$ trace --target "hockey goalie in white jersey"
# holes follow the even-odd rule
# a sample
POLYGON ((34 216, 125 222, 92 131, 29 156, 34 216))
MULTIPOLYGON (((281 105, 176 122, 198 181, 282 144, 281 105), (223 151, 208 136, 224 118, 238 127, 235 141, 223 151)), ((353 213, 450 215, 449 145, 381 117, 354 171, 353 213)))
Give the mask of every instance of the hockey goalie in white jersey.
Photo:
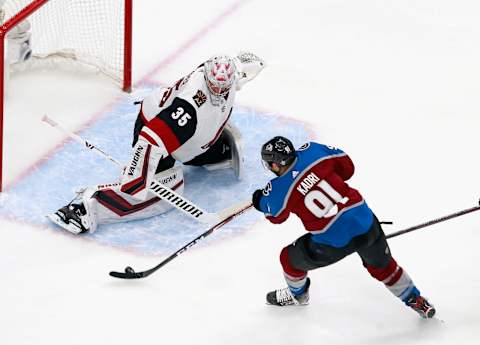
POLYGON ((240 133, 228 123, 231 114, 236 92, 246 83, 254 78, 265 66, 263 60, 251 53, 241 53, 232 58, 224 55, 214 56, 169 88, 157 88, 140 103, 140 110, 134 128, 132 156, 119 183, 83 189, 74 200, 48 217, 53 221, 68 231, 76 234, 95 231, 99 224, 120 222, 145 218, 157 215, 170 210, 172 206, 151 193, 148 188, 153 178, 182 195, 184 182, 181 165, 175 165, 176 161, 187 165, 204 166, 208 169, 233 168, 237 177, 241 179, 243 163, 240 133))

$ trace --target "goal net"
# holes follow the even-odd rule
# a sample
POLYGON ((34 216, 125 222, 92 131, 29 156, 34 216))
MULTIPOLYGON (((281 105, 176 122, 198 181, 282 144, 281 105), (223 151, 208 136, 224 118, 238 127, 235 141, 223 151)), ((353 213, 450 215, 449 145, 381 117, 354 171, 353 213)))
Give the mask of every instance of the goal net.
POLYGON ((0 78, 0 193, 2 189, 3 155, 3 143, 4 97, 7 87, 6 83, 8 75, 35 66, 49 64, 53 65, 80 66, 95 70, 106 75, 111 78, 125 91, 129 91, 131 87, 131 30, 132 0, 6 0, 0 14, 3 19, 0 28, 0 68, 2 72, 0 78), (13 63, 8 61, 9 32, 15 31, 16 26, 26 20, 30 23, 32 57, 24 62, 13 63))

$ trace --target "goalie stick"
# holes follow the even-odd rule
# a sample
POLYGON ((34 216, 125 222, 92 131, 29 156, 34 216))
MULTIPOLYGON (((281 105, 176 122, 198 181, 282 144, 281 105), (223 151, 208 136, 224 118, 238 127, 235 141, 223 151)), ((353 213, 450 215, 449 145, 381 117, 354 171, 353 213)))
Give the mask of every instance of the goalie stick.
MULTIPOLYGON (((149 186, 149 190, 158 197, 193 218, 203 223, 210 223, 218 222, 227 216, 229 209, 215 213, 209 213, 174 191, 167 186, 154 179, 149 186)), ((123 168, 123 164, 100 149, 88 141, 73 133, 65 129, 52 119, 45 115, 41 120, 65 134, 79 143, 86 148, 109 160, 115 164, 123 168)))
POLYGON ((211 227, 206 231, 179 249, 161 262, 156 266, 147 270, 139 272, 136 272, 129 266, 125 268, 124 272, 111 271, 109 275, 116 278, 127 279, 135 279, 147 277, 189 249, 195 245, 203 239, 211 234, 216 230, 229 222, 233 219, 246 211, 252 207, 252 205, 250 201, 246 202, 243 202, 229 209, 231 213, 224 218, 223 220, 211 227))

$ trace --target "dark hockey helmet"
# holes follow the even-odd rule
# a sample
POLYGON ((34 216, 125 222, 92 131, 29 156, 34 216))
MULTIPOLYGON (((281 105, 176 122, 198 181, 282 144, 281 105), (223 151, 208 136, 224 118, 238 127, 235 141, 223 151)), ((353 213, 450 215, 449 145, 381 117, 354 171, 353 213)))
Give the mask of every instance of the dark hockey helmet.
POLYGON ((262 147, 261 154, 263 162, 270 166, 273 162, 280 166, 285 166, 289 165, 293 162, 297 155, 294 147, 291 141, 284 137, 280 136, 276 136, 265 143, 262 147))

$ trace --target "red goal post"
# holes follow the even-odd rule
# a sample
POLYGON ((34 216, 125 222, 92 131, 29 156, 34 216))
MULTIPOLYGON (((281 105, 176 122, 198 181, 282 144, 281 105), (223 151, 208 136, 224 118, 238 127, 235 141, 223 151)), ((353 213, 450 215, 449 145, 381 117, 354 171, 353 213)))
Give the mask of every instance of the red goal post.
POLYGON ((94 69, 110 77, 126 92, 131 91, 132 37, 132 0, 7 0, 4 6, 5 19, 0 28, 0 58, 2 62, 0 66, 0 193, 3 189, 3 177, 4 101, 6 88, 5 81, 5 74, 10 72, 10 64, 5 60, 7 45, 7 34, 22 21, 27 20, 31 22, 32 57, 26 62, 14 65, 28 64, 32 61, 40 61, 52 59, 59 60, 66 60, 75 64, 82 64, 94 69))

